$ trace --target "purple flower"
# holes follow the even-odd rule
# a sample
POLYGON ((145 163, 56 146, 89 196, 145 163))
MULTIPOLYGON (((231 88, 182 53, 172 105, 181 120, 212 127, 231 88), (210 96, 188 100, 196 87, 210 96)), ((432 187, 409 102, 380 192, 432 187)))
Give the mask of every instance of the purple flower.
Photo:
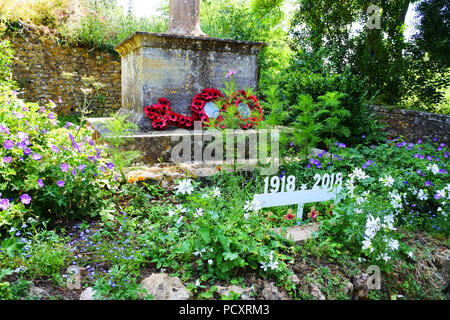
POLYGON ((21 141, 17 144, 17 148, 21 149, 25 149, 27 145, 26 141, 21 141))
POLYGON ((74 169, 73 168, 71 172, 74 177, 76 174, 76 170, 74 169))
POLYGON ((423 173, 422 172, 422 170, 419 169, 415 171, 418 173, 419 174, 423 173))
POLYGON ((5 140, 4 143, 4 145, 3 145, 5 149, 12 149, 14 146, 14 142, 11 140, 5 140))
POLYGON ((63 180, 59 180, 55 183, 60 187, 64 187, 65 183, 65 181, 63 180))
POLYGON ((228 78, 235 74, 236 74, 236 70, 234 68, 230 70, 229 71, 226 75, 225 77, 228 78))
POLYGON ((9 128, 7 127, 3 127, 5 126, 0 125, 0 132, 8 134, 10 134, 9 128))
POLYGON ((61 164, 60 168, 62 172, 68 172, 68 171, 70 168, 71 167, 67 164, 63 163, 64 164, 61 164))
POLYGON ((31 149, 29 148, 25 148, 23 151, 24 155, 30 155, 31 153, 31 149))
POLYGON ((111 170, 114 168, 114 164, 110 162, 110 163, 107 164, 107 168, 111 170))
POLYGON ((27 194, 23 194, 20 199, 21 199, 21 202, 26 205, 30 204, 31 203, 31 199, 33 199, 27 194))
POLYGON ((431 182, 430 181, 426 181, 425 184, 425 186, 431 186, 431 182))
POLYGON ((13 158, 9 156, 4 158, 3 157, 3 162, 7 163, 11 163, 12 159, 13 158))
POLYGON ((366 135, 364 133, 362 136, 362 139, 365 139, 366 137, 366 135))
POLYGON ((434 198, 437 200, 441 199, 441 195, 438 193, 434 195, 434 198))
POLYGON ((38 179, 37 182, 38 186, 41 188, 45 187, 44 186, 43 180, 42 179, 38 179))
POLYGON ((48 118, 52 120, 55 119, 55 115, 53 113, 49 113, 48 118))
POLYGON ((77 168, 78 170, 83 171, 86 167, 86 165, 82 164, 83 165, 79 165, 77 168))
POLYGON ((57 146, 53 145, 52 144, 51 149, 54 153, 58 153, 59 152, 59 148, 57 146))
POLYGON ((7 199, 0 199, 0 209, 5 210, 7 210, 9 208, 10 204, 9 200, 7 199))
POLYGON ((35 153, 32 155, 32 159, 38 161, 42 159, 42 156, 39 154, 35 153))

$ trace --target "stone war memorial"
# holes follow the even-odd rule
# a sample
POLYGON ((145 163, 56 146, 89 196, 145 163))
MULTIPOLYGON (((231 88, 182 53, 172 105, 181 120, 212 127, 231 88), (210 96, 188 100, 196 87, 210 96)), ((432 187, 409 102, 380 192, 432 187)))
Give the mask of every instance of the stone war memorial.
MULTIPOLYGON (((294 315, 304 310, 303 300, 373 300, 448 300, 450 296, 450 137, 450 84, 448 34, 448 0, 392 1, 273 0, 0 0, 0 306, 4 300, 176 300, 169 303, 141 303, 147 312, 161 311, 170 319, 232 318, 236 317, 282 319, 284 311, 294 315), (250 303, 218 302, 217 300, 256 300, 250 303), (279 305, 269 300, 291 300, 279 305)), ((326 309, 314 306, 314 315, 326 309)))
MULTIPOLYGON (((191 106, 194 97, 205 89, 212 88, 223 88, 226 74, 233 70, 236 87, 240 89, 250 88, 256 92, 258 80, 258 69, 257 65, 258 55, 266 43, 210 38, 200 29, 199 0, 170 0, 169 27, 167 33, 136 32, 116 46, 115 50, 120 54, 121 66, 122 105, 119 114, 128 115, 128 120, 138 125, 139 131, 134 133, 134 143, 129 147, 138 149, 143 153, 145 162, 156 163, 161 157, 166 161, 170 161, 170 152, 174 144, 171 138, 177 135, 175 126, 170 126, 164 131, 157 131, 152 128, 152 121, 146 116, 145 109, 157 103, 159 99, 164 98, 170 101, 170 106, 174 113, 188 117, 192 115, 191 106)), ((103 119, 88 119, 96 132, 96 136, 107 133, 102 126, 103 119)), ((206 112, 213 118, 219 115, 218 107, 211 102, 204 106, 206 112)), ((248 108, 241 113, 249 113, 248 108)))

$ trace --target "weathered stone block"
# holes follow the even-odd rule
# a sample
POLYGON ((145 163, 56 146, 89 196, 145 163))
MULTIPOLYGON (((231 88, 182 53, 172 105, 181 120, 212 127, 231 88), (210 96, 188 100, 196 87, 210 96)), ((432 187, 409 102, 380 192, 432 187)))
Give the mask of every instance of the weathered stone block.
POLYGON ((231 69, 235 69, 237 73, 235 78, 238 88, 249 88, 256 89, 258 80, 257 63, 257 57, 260 50, 267 44, 258 42, 252 42, 189 36, 140 32, 136 33, 122 42, 114 48, 121 55, 122 81, 122 107, 120 112, 130 114, 130 120, 137 124, 144 129, 151 129, 151 124, 144 114, 144 108, 157 102, 159 98, 165 98, 171 101, 173 111, 187 115, 191 114, 190 107, 193 97, 204 89, 213 87, 219 89, 224 87, 224 75, 231 69))

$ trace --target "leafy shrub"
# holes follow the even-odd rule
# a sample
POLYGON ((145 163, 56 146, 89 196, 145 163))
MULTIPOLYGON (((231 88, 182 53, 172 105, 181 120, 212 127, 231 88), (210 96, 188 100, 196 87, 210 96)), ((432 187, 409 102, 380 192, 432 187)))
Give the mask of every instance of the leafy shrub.
POLYGON ((102 1, 93 3, 86 7, 78 19, 73 19, 62 25, 58 29, 68 42, 79 45, 84 45, 101 49, 117 55, 113 48, 123 40, 131 35, 136 31, 159 32, 163 32, 167 30, 167 19, 158 17, 154 18, 139 18, 125 13, 122 7, 111 4, 112 3, 102 1))
MULTIPOLYGON (((338 92, 345 95, 341 100, 341 107, 350 112, 351 116, 342 120, 342 124, 350 129, 351 133, 348 138, 343 139, 342 141, 350 144, 354 144, 363 142, 360 137, 366 134, 366 140, 375 141, 379 141, 380 137, 379 133, 380 125, 376 122, 375 117, 370 113, 367 92, 367 86, 366 82, 353 75, 348 71, 341 74, 330 73, 320 60, 316 56, 306 53, 297 53, 297 56, 293 58, 290 65, 279 77, 279 85, 281 98, 285 100, 288 107, 298 104, 301 95, 311 95, 314 101, 328 92, 338 92)), ((289 115, 283 124, 289 124, 299 116, 299 110, 288 108, 289 115)))
POLYGON ((71 217, 74 213, 95 215, 102 204, 102 197, 107 194, 114 165, 103 157, 104 153, 90 138, 91 132, 83 128, 77 128, 69 122, 63 127, 59 127, 57 117, 53 111, 54 104, 50 104, 45 107, 41 107, 34 103, 25 103, 21 100, 16 98, 13 93, 6 92, 2 98, 0 104, 0 188, 1 198, 0 225, 7 225, 30 214, 71 217))
POLYGON ((58 26, 69 18, 69 16, 79 9, 76 1, 68 0, 0 0, 0 14, 1 18, 10 21, 22 21, 36 25, 41 25, 51 27, 53 28, 58 26))
POLYGON ((333 162, 326 157, 327 152, 323 152, 317 157, 312 158, 306 169, 293 164, 285 169, 289 175, 293 173, 299 177, 298 181, 311 178, 315 173, 334 172, 350 173, 349 174, 339 201, 333 210, 333 216, 325 219, 321 227, 320 236, 322 244, 333 248, 337 257, 343 249, 349 250, 355 258, 361 258, 389 269, 394 260, 408 256, 411 260, 415 254, 400 241, 402 236, 398 229, 424 230, 439 234, 446 235, 450 232, 449 213, 450 186, 448 179, 449 152, 445 144, 435 143, 424 143, 420 140, 416 143, 409 143, 396 139, 377 145, 348 148, 343 144, 339 149, 333 162))
POLYGON ((273 231, 263 216, 256 213, 258 208, 250 204, 250 193, 251 183, 246 187, 241 186, 243 180, 224 173, 217 183, 220 187, 213 188, 209 187, 200 188, 198 184, 189 180, 180 181, 175 190, 177 205, 167 204, 163 206, 150 206, 142 209, 130 208, 126 212, 124 231, 137 235, 134 246, 137 250, 132 254, 139 258, 155 263, 157 268, 170 268, 178 272, 183 272, 183 277, 198 276, 200 283, 213 279, 233 279, 247 270, 259 270, 263 275, 275 277, 281 281, 285 281, 290 272, 286 265, 293 259, 284 254, 288 251, 286 241, 281 236, 273 231), (144 221, 138 224, 133 216, 141 210, 147 217, 144 221), (239 195, 231 191, 238 187, 245 190, 239 195))
POLYGON ((14 52, 11 48, 10 42, 8 40, 0 41, 0 92, 5 90, 12 89, 15 85, 11 78, 11 71, 10 66, 12 62, 14 52))

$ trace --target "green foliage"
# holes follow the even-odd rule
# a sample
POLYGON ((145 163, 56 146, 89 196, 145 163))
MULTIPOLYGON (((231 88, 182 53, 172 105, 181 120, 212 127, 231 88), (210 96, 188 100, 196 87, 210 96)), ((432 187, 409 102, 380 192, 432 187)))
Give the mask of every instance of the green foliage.
POLYGON ((323 125, 321 131, 322 135, 327 136, 325 143, 329 146, 329 150, 332 158, 333 153, 334 143, 337 138, 341 139, 350 137, 350 130, 341 123, 352 115, 348 110, 347 110, 340 107, 340 99, 346 96, 338 92, 328 92, 323 96, 319 96, 318 99, 324 107, 324 112, 326 115, 326 117, 323 121, 323 125))
MULTIPOLYGON (((0 92, 10 89, 14 89, 15 85, 14 81, 12 81, 11 71, 10 67, 13 58, 14 52, 11 48, 10 42, 7 40, 2 40, 0 43, 0 92)), ((0 23, 0 29, 2 26, 0 23)))
POLYGON ((277 0, 266 1, 254 0, 235 0, 231 1, 219 0, 202 0, 200 17, 202 30, 211 37, 251 41, 259 41, 268 43, 267 47, 263 48, 258 58, 258 64, 260 72, 259 80, 261 84, 269 84, 272 76, 278 76, 287 65, 290 57, 291 53, 287 40, 287 32, 284 30, 281 22, 285 17, 282 6, 285 1, 277 0))
POLYGON ((72 20, 59 27, 59 30, 68 42, 79 45, 84 45, 108 51, 113 54, 117 55, 113 48, 123 40, 131 35, 136 31, 159 32, 163 32, 167 30, 167 17, 139 18, 125 13, 122 8, 106 1, 90 1, 90 4, 85 13, 77 20, 72 20))
POLYGON ((9 92, 5 92, 0 101, 0 123, 1 127, 0 144, 0 192, 4 207, 0 212, 0 226, 8 225, 15 221, 31 215, 46 215, 54 218, 58 216, 74 217, 74 214, 93 215, 97 214, 103 203, 102 197, 109 193, 112 163, 107 159, 103 157, 103 151, 95 145, 91 138, 91 132, 85 129, 77 128, 70 123, 63 127, 58 127, 58 121, 53 110, 56 105, 50 104, 45 107, 41 107, 34 103, 24 103, 9 92))
POLYGON ((74 88, 76 85, 74 81, 75 75, 76 74, 65 72, 61 75, 66 81, 69 86, 77 104, 77 108, 73 110, 80 114, 80 119, 79 128, 83 128, 83 123, 86 117, 91 111, 91 106, 94 101, 99 95, 99 91, 103 86, 103 84, 97 81, 93 77, 81 76, 81 82, 83 86, 80 89, 82 95, 80 99, 78 98, 76 92, 75 94, 74 88))
POLYGON ((138 130, 138 126, 131 122, 126 121, 129 115, 121 115, 117 113, 112 116, 113 117, 105 121, 105 127, 109 132, 103 138, 110 146, 109 151, 114 164, 122 175, 123 180, 126 180, 124 170, 124 168, 130 166, 135 161, 142 156, 140 151, 127 150, 122 150, 121 147, 133 139, 126 136, 138 130))
POLYGON ((96 290, 96 298, 116 300, 138 300, 141 296, 146 300, 152 299, 152 296, 148 295, 145 290, 137 284, 135 277, 129 275, 124 266, 114 265, 110 270, 109 277, 101 278, 97 279, 94 285, 94 290, 96 290))
POLYGON ((293 129, 292 133, 294 145, 299 149, 301 159, 307 159, 309 153, 312 148, 317 147, 322 140, 320 135, 320 131, 323 130, 323 126, 320 121, 320 119, 326 111, 323 106, 314 102, 311 96, 307 95, 300 95, 298 98, 298 103, 292 107, 292 111, 298 115, 293 123, 293 129))
MULTIPOLYGON (((350 135, 346 139, 344 134, 340 137, 341 141, 351 144, 362 143, 361 135, 365 135, 369 141, 380 141, 380 127, 369 108, 370 101, 366 101, 367 97, 367 85, 365 81, 359 79, 348 70, 341 74, 331 73, 328 66, 322 60, 324 56, 323 49, 313 53, 301 52, 299 51, 296 56, 280 78, 278 83, 280 99, 286 100, 286 106, 293 106, 297 104, 300 95, 310 95, 315 101, 319 96, 323 96, 330 92, 338 92, 343 94, 340 98, 340 106, 351 114, 351 117, 346 116, 341 119, 341 125, 350 129, 350 135)), ((290 107, 285 107, 290 115, 281 123, 286 125, 293 123, 299 114, 298 109, 290 107)))

